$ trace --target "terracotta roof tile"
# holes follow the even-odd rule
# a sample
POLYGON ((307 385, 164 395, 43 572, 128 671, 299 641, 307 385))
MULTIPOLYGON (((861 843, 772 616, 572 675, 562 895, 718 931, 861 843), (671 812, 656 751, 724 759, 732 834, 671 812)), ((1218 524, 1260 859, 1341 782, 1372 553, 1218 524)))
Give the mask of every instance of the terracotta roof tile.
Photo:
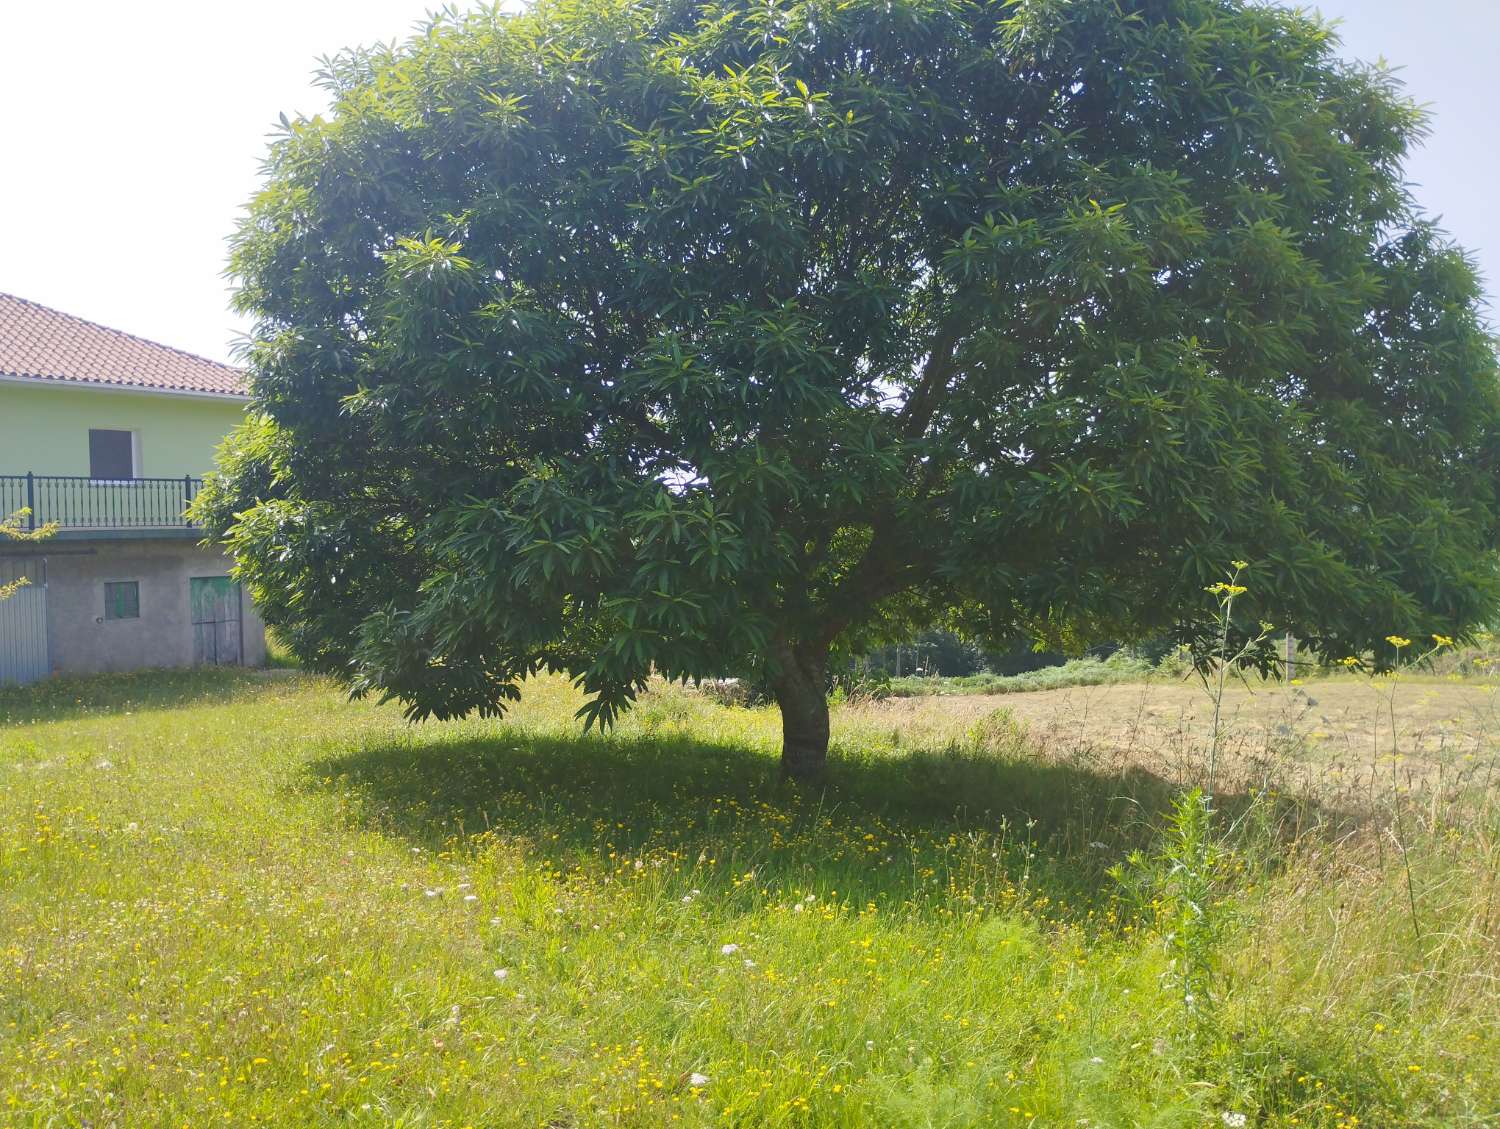
POLYGON ((244 396, 248 395, 248 379, 242 370, 102 326, 11 295, 0 293, 0 375, 15 377, 193 393, 244 396))

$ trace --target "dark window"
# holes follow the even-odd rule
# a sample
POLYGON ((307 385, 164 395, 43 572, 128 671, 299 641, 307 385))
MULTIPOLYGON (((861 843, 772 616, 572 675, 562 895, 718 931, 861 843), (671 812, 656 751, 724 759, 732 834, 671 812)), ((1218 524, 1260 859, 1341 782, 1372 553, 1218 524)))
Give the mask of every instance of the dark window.
POLYGON ((135 581, 106 582, 104 586, 105 620, 135 619, 140 617, 139 598, 139 583, 135 581))
POLYGON ((89 429, 90 477, 97 480, 127 480, 134 478, 133 436, 130 431, 119 430, 89 429))

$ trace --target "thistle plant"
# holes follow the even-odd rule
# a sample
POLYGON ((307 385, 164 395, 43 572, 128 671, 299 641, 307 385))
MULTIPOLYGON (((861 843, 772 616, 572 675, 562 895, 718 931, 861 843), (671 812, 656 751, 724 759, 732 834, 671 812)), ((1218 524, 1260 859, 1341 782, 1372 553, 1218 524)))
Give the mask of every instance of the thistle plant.
POLYGON ((1162 885, 1164 923, 1169 927, 1165 941, 1172 958, 1172 971, 1188 1021, 1188 1030, 1195 1045, 1204 1050, 1212 1044, 1219 993, 1216 977, 1217 951, 1226 926, 1218 895, 1218 872, 1224 857, 1214 832, 1214 811, 1205 792, 1195 789, 1175 798, 1171 815, 1169 844, 1162 858, 1166 865, 1162 885))
POLYGON ((1273 627, 1264 621, 1233 646, 1235 602, 1250 590, 1243 580, 1250 563, 1235 559, 1225 577, 1204 590, 1217 601, 1215 646, 1210 656, 1212 676, 1204 664, 1198 669, 1213 706, 1203 785, 1179 795, 1173 802, 1165 848, 1151 861, 1138 852, 1129 860, 1132 877, 1127 878, 1125 868, 1114 868, 1112 875, 1149 897, 1171 958, 1170 975, 1185 1011, 1189 1036, 1200 1053, 1213 1046, 1220 990, 1216 982, 1217 952, 1228 924, 1218 885, 1227 853, 1216 830, 1214 798, 1223 739, 1223 704, 1228 673, 1260 651, 1273 627))
POLYGON ((1259 650, 1273 629, 1273 625, 1261 620, 1257 634, 1247 634, 1244 641, 1231 653, 1230 646, 1235 600, 1249 590, 1241 581, 1244 573, 1250 566, 1245 560, 1233 560, 1226 579, 1204 589, 1218 600, 1216 648, 1213 654, 1214 676, 1212 683, 1203 675, 1204 684, 1210 694, 1213 704, 1210 740, 1204 786, 1202 790, 1203 802, 1211 810, 1215 792, 1218 763, 1222 745, 1222 708, 1226 679, 1231 668, 1237 667, 1253 653, 1259 650))

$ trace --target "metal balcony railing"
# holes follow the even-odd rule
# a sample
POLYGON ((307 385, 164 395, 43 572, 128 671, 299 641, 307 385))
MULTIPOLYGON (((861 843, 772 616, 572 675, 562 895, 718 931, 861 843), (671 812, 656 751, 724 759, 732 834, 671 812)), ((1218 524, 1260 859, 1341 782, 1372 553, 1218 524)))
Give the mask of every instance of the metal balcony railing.
POLYGON ((30 530, 53 521, 63 529, 99 529, 192 528, 184 512, 202 485, 202 479, 193 477, 105 480, 74 476, 23 474, 0 475, 0 518, 25 508, 31 512, 24 522, 30 530))

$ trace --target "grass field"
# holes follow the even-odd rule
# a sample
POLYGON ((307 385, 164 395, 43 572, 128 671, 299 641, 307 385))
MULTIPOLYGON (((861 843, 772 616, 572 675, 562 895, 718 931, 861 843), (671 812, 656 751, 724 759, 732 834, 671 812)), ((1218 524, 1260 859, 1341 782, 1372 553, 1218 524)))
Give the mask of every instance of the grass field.
POLYGON ((1403 683, 1384 722, 1382 691, 1351 679, 1232 695, 1216 860, 1196 886, 1183 836, 1168 821, 1173 794, 1201 777, 1206 698, 1191 686, 1165 683, 846 705, 835 713, 835 760, 826 788, 796 791, 777 781, 775 712, 722 707, 681 688, 658 689, 610 736, 580 736, 566 683, 538 681, 510 721, 406 725, 395 708, 348 702, 330 685, 293 671, 150 674, 0 693, 0 1126, 398 1125, 581 1129, 585 1126, 1492 1126, 1500 1124, 1500 833, 1490 784, 1492 687, 1460 680, 1403 683))

